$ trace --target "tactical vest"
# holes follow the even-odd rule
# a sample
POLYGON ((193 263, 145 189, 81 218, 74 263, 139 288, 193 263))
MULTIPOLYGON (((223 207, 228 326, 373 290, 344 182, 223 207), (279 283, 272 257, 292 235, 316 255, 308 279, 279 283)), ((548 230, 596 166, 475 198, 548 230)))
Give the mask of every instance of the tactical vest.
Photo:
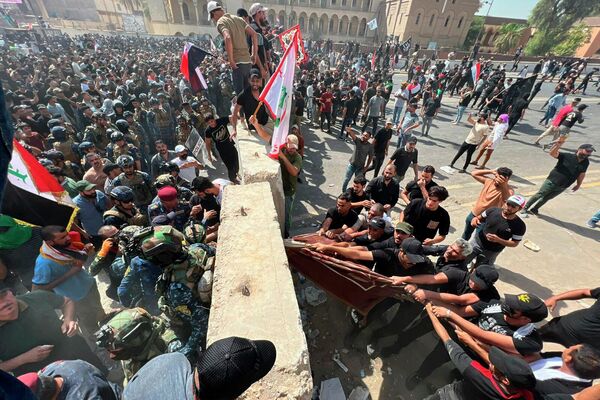
POLYGON ((113 160, 116 161, 120 155, 130 155, 130 151, 133 149, 133 145, 127 145, 123 147, 115 146, 117 145, 112 144, 111 147, 113 155, 113 160))
POLYGON ((124 213, 120 211, 115 207, 114 207, 104 212, 103 217, 104 219, 108 216, 112 216, 120 219, 124 221, 127 225, 144 226, 147 224, 147 220, 146 216, 138 211, 134 216, 130 217, 124 213))
POLYGON ((145 181, 141 172, 136 171, 132 178, 128 178, 123 172, 118 178, 121 185, 131 188, 134 194, 134 204, 139 207, 140 206, 146 206, 152 202, 153 197, 149 185, 145 181))
POLYGON ((56 142, 53 144, 53 148, 58 151, 62 152, 64 156, 66 161, 70 161, 75 163, 79 163, 79 158, 77 154, 73 151, 73 147, 74 141, 70 138, 63 142, 56 142))
POLYGON ((99 127, 95 125, 93 125, 85 129, 86 131, 84 135, 85 138, 89 133, 89 138, 91 142, 95 145, 98 150, 104 151, 109 144, 110 140, 106 134, 106 130, 99 127))

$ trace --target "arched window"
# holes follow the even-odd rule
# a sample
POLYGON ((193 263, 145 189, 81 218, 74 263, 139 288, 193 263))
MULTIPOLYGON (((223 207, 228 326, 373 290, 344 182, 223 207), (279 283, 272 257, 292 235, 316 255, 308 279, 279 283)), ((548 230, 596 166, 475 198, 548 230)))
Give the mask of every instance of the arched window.
POLYGON ((186 3, 182 3, 183 20, 185 21, 190 20, 190 15, 188 7, 186 3))
POLYGON ((420 23, 421 13, 419 13, 416 18, 415 24, 418 25, 420 23))
POLYGON ((458 23, 457 27, 460 28, 461 28, 463 21, 464 17, 461 17, 458 23))
POLYGON ((447 27, 449 23, 450 17, 448 16, 445 21, 444 26, 445 27, 447 27))
POLYGON ((430 18, 429 25, 430 26, 432 26, 434 22, 436 16, 435 15, 434 13, 430 18))
POLYGON ((355 8, 357 4, 357 0, 352 0, 352 4, 351 7, 354 8, 355 8))

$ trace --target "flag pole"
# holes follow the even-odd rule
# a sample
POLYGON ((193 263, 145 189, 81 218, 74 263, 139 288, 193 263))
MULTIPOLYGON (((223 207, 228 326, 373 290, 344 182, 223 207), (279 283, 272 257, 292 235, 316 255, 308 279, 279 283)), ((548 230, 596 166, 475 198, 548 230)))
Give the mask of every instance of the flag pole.
POLYGON ((253 115, 255 118, 259 110, 263 104, 263 103, 264 102, 260 101, 253 114, 253 115))

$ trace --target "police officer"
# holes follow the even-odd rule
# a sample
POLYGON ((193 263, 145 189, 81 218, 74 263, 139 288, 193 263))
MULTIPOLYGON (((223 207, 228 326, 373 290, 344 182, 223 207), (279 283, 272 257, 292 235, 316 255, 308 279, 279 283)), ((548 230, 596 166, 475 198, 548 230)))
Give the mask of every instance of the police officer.
POLYGON ((120 228, 126 225, 131 225, 144 226, 147 222, 146 216, 138 211, 133 202, 134 200, 134 194, 132 189, 126 186, 117 186, 112 188, 109 194, 114 206, 103 214, 103 223, 106 225, 111 225, 120 228))
POLYGON ((123 115, 125 119, 117 121, 116 126, 125 134, 124 130, 127 131, 132 139, 132 143, 137 146, 140 151, 142 160, 143 170, 149 170, 151 149, 150 148, 154 141, 154 138, 150 135, 148 130, 141 124, 134 119, 135 114, 130 111, 126 111, 123 115), (123 123, 127 123, 127 126, 123 123))
POLYGON ((66 161, 64 155, 61 151, 55 150, 50 150, 44 153, 46 158, 51 160, 56 167, 60 168, 64 176, 68 177, 77 181, 80 180, 83 175, 81 168, 78 164, 73 163, 70 161, 66 161))
MULTIPOLYGON (((118 129, 124 136, 125 140, 129 143, 140 149, 140 143, 137 137, 130 129, 130 125, 126 119, 120 119, 115 122, 115 125, 118 129)), ((123 114, 123 118, 128 112, 128 115, 133 115, 131 112, 127 111, 123 114)))
MULTIPOLYGON (((172 174, 168 173, 163 173, 155 179, 154 185, 157 191, 166 186, 170 186, 177 189, 177 196, 180 202, 186 202, 190 201, 191 197, 193 196, 193 192, 185 186, 180 186, 177 184, 177 180, 172 174)), ((161 202, 157 195, 153 200, 151 204, 158 204, 161 202)))
POLYGON ((192 207, 186 202, 180 202, 178 198, 178 192, 176 188, 172 186, 166 186, 158 190, 159 203, 153 203, 148 208, 148 212, 149 220, 151 221, 160 216, 166 216, 168 223, 180 231, 183 231, 190 217, 194 218, 202 213, 202 207, 199 205, 192 207))
POLYGON ((135 205, 140 211, 145 213, 154 196, 156 193, 151 181, 150 177, 147 173, 135 170, 135 163, 133 157, 126 155, 122 155, 117 158, 117 163, 124 172, 119 175, 113 182, 113 186, 126 186, 132 189, 134 196, 134 201, 135 205))
POLYGON ((83 137, 83 141, 87 141, 93 143, 99 151, 104 152, 109 143, 110 143, 109 136, 106 132, 108 128, 116 129, 109 121, 107 117, 104 113, 100 112, 95 112, 92 117, 94 123, 85 129, 83 137))
POLYGON ((114 161, 123 155, 129 155, 134 159, 137 170, 141 170, 141 164, 140 160, 139 151, 135 146, 127 142, 123 133, 119 131, 115 131, 111 129, 107 129, 107 134, 110 134, 111 142, 107 147, 106 150, 107 157, 111 160, 114 161))
POLYGON ((172 352, 182 347, 181 341, 177 337, 165 319, 151 315, 145 310, 139 307, 119 311, 109 316, 94 335, 98 346, 106 349, 110 354, 112 359, 121 360, 126 382, 144 365, 153 358, 166 352, 172 352))
POLYGON ((50 129, 50 135, 47 142, 52 143, 52 148, 62 153, 65 159, 71 162, 75 163, 79 163, 79 158, 74 149, 76 145, 73 139, 69 137, 66 130, 63 126, 58 125, 54 126, 50 129))
POLYGON ((191 183, 185 180, 179 175, 180 171, 180 167, 173 162, 168 162, 162 164, 159 168, 159 172, 162 176, 162 174, 167 174, 171 175, 174 179, 176 187, 180 188, 181 187, 189 190, 191 187, 191 183))

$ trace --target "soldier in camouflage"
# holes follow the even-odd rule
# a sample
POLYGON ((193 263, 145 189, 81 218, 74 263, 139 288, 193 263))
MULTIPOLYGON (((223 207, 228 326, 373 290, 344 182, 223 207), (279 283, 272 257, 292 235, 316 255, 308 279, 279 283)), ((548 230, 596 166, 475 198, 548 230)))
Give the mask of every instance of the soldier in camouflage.
POLYGON ((105 114, 101 112, 95 112, 92 118, 94 123, 86 128, 83 135, 83 141, 87 141, 93 143, 99 151, 104 152, 106 148, 110 142, 109 136, 107 133, 107 129, 111 128, 115 130, 119 130, 115 126, 111 124, 105 114))
POLYGON ((128 155, 122 155, 117 159, 117 163, 124 172, 119 175, 113 182, 113 186, 126 186, 132 189, 134 196, 134 204, 141 212, 145 213, 156 193, 150 177, 147 173, 135 170, 134 159, 128 155))
POLYGON ((111 142, 106 148, 106 154, 109 159, 114 162, 122 155, 126 155, 130 156, 134 159, 135 165, 137 170, 141 170, 141 164, 139 150, 133 144, 127 143, 125 136, 122 132, 118 131, 113 131, 112 129, 108 129, 106 134, 110 134, 111 142))
POLYGON ((53 143, 52 144, 53 149, 59 151, 64 155, 65 159, 69 161, 74 163, 78 163, 79 159, 78 155, 75 151, 76 144, 72 138, 68 136, 67 132, 65 128, 61 126, 55 126, 49 131, 51 132, 47 139, 49 143, 53 143))
POLYGON ((120 228, 126 225, 132 225, 143 226, 147 225, 147 216, 136 208, 133 202, 134 200, 134 194, 132 189, 126 186, 114 186, 109 193, 108 192, 114 206, 103 214, 103 223, 106 225, 111 225, 120 228))

